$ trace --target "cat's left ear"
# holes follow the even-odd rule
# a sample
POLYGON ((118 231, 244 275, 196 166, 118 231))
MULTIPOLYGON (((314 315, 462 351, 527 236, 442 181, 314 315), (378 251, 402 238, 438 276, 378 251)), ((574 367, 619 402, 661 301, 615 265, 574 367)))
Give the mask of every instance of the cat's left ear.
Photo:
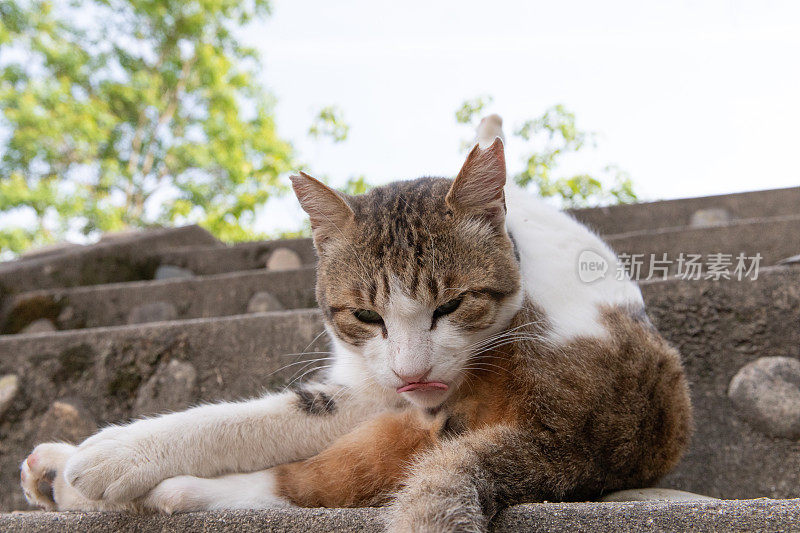
POLYGON ((503 146, 502 141, 498 136, 488 148, 482 149, 477 143, 470 153, 450 189, 445 199, 448 206, 456 212, 484 217, 499 229, 504 228, 504 223, 506 210, 504 192, 504 188, 506 181, 506 170, 503 146))

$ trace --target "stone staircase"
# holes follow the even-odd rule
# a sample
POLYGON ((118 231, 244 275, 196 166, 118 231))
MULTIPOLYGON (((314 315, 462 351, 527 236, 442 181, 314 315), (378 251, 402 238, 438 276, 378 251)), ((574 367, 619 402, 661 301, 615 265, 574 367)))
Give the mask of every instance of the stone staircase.
MULTIPOLYGON (((282 386, 314 369, 326 344, 319 314, 314 308, 314 251, 309 240, 254 242, 226 247, 200 228, 189 227, 109 236, 94 245, 63 247, 0 265, 0 511, 27 509, 18 484, 18 465, 36 442, 58 439, 78 442, 104 424, 186 407, 199 401, 238 399, 282 386)), ((681 279, 672 263, 665 274, 641 284, 652 322, 682 353, 691 384, 697 429, 690 449, 678 467, 659 486, 708 495, 722 500, 609 503, 531 504, 508 509, 495 522, 497 531, 746 530, 786 530, 800 527, 800 489, 800 265, 786 259, 800 254, 800 188, 572 211, 576 217, 598 230, 619 254, 642 255, 642 272, 649 272, 651 254, 676 260, 681 253, 761 256, 757 278, 681 279)), ((1 531, 271 530, 379 530, 378 510, 314 510, 198 513, 169 517, 86 514, 21 513, 0 515, 1 531)))

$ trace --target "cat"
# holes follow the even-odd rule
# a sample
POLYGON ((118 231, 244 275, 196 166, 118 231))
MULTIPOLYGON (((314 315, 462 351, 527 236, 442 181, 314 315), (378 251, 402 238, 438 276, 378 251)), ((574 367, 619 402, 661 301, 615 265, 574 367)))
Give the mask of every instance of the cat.
POLYGON ((478 140, 455 179, 425 178, 388 184, 356 197, 341 194, 302 172, 290 179, 299 202, 309 216, 318 257, 316 296, 333 349, 332 366, 320 380, 245 402, 208 405, 105 429, 76 446, 60 443, 39 444, 21 465, 22 490, 30 502, 50 510, 154 510, 164 512, 285 507, 343 507, 385 505, 388 531, 486 531, 497 512, 519 502, 592 500, 612 490, 651 486, 677 463, 691 433, 691 404, 679 353, 660 336, 646 316, 639 287, 625 275, 616 275, 617 259, 598 237, 568 215, 507 183, 500 117, 494 115, 480 122, 478 140), (607 275, 585 283, 578 276, 578 256, 588 249, 608 264, 607 275))

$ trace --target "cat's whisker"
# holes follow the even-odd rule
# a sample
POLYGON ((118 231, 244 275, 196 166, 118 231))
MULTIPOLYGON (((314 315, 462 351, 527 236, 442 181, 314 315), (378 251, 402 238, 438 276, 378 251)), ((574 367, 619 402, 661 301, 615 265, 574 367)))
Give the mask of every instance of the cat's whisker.
POLYGON ((326 331, 324 327, 320 332, 320 333, 316 335, 304 349, 303 352, 306 352, 321 336, 325 334, 326 331))
POLYGON ((501 369, 505 371, 509 371, 509 368, 504 366, 491 363, 484 361, 476 360, 478 361, 472 360, 474 361, 470 361, 470 366, 482 366, 496 368, 501 369))
POLYGON ((306 363, 289 378, 290 380, 288 387, 306 375, 309 371, 313 371, 322 368, 326 368, 334 365, 328 365, 312 366, 313 365, 319 361, 315 360, 310 361, 302 361, 299 363, 306 363), (299 378, 295 378, 301 371, 303 374, 299 378), (305 369, 306 370, 309 366, 313 367, 304 373, 305 369))
POLYGON ((530 337, 534 337, 538 339, 543 337, 537 333, 529 331, 509 330, 497 335, 488 338, 473 344, 476 345, 488 342, 495 339, 517 335, 525 335, 530 337))
POLYGON ((309 360, 305 360, 297 361, 287 364, 273 371, 266 376, 269 377, 283 370, 293 366, 306 363, 310 364, 315 362, 324 361, 332 359, 332 357, 325 357, 319 358, 309 360))
POLYGON ((334 352, 330 351, 305 351, 303 352, 291 353, 281 354, 280 357, 289 357, 306 355, 310 355, 325 354, 334 355, 334 352))
POLYGON ((302 374, 288 383, 283 390, 289 390, 294 384, 298 382, 302 382, 302 379, 307 375, 314 372, 322 369, 331 367, 333 365, 322 365, 314 367, 307 370, 302 374))
POLYGON ((458 375, 463 381, 462 383, 469 387, 469 391, 472 392, 474 391, 471 372, 468 370, 463 368, 459 370, 458 375))
POLYGON ((481 345, 492 341, 493 340, 507 336, 513 333, 523 333, 527 335, 534 335, 538 338, 542 338, 542 337, 532 332, 518 332, 518 330, 524 327, 532 325, 537 323, 540 321, 532 321, 510 329, 501 332, 471 344, 468 348, 481 345))
POLYGON ((498 375, 502 375, 501 373, 494 371, 490 369, 480 368, 467 367, 467 370, 478 371, 483 371, 491 373, 498 375))
POLYGON ((539 337, 519 334, 517 335, 512 335, 499 337, 487 343, 479 344, 467 347, 466 350, 479 350, 490 349, 497 346, 500 343, 504 343, 510 340, 522 342, 530 341, 535 342, 539 340, 539 337))
POLYGON ((503 341, 488 347, 483 348, 480 350, 474 353, 474 355, 479 355, 485 352, 495 350, 503 346, 520 342, 518 339, 507 339, 503 341))

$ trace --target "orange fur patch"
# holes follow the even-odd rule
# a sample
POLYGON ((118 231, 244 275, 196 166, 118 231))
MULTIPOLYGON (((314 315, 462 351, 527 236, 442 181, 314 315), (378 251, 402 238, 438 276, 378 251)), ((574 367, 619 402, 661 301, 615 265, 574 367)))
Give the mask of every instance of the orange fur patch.
POLYGON ((389 493, 397 489, 414 455, 420 451, 431 447, 435 441, 435 432, 431 430, 434 423, 413 410, 400 413, 384 415, 361 425, 352 432, 342 437, 318 455, 306 460, 275 467, 279 495, 300 506, 311 507, 351 507, 381 504, 385 502, 389 493))

